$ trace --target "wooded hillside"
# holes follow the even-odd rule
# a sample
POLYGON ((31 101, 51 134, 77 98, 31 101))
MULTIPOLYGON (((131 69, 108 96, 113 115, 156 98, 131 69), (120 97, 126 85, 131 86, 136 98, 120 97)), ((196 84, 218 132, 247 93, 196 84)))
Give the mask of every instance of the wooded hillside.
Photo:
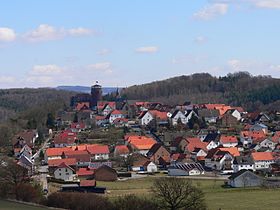
POLYGON ((56 90, 54 89, 40 88, 38 89, 10 89, 0 90, 0 146, 9 142, 9 141, 13 135, 23 129, 44 129, 46 126, 46 121, 49 112, 54 116, 57 111, 69 107, 70 99, 75 93, 67 91, 56 90))
POLYGON ((214 77, 207 73, 196 74, 185 76, 176 77, 161 81, 158 81, 146 84, 132 86, 122 90, 122 95, 128 99, 135 100, 143 100, 156 101, 174 104, 184 103, 186 101, 190 101, 193 103, 224 103, 236 106, 244 106, 247 110, 264 109, 280 109, 280 80, 266 76, 253 76, 246 72, 236 72, 238 73, 229 74, 224 77, 214 77))

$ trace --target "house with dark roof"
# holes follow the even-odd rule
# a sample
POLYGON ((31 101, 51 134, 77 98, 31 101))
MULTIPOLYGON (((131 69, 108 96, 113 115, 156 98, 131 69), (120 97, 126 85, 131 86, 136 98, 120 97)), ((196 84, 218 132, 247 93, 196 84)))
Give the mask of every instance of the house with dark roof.
POLYGON ((218 118, 220 115, 219 111, 214 109, 201 109, 199 110, 198 111, 198 115, 200 118, 204 118, 207 123, 216 123, 218 118))
POLYGON ((153 145, 147 153, 146 155, 150 160, 150 161, 154 162, 154 163, 159 165, 159 159, 162 158, 165 162, 169 163, 170 161, 170 153, 162 144, 158 143, 157 143, 153 145))
POLYGON ((204 142, 208 143, 207 144, 207 147, 206 145, 207 150, 209 150, 215 148, 219 146, 219 142, 220 134, 216 132, 211 132, 207 134, 203 141, 204 142))
POLYGON ((168 169, 168 175, 171 176, 187 176, 196 175, 200 175, 204 174, 205 170, 204 169, 200 163, 174 163, 176 164, 172 164, 168 169))
POLYGON ((238 188, 243 187, 256 187, 261 186, 264 182, 263 178, 260 177, 249 170, 244 169, 239 171, 238 172, 231 175, 228 179, 228 184, 229 186, 238 188))
POLYGON ((236 173, 241 170, 245 169, 248 170, 255 171, 255 165, 254 161, 251 156, 237 156, 234 158, 233 165, 233 169, 234 173, 236 173))
POLYGON ((216 170, 224 172, 229 172, 227 173, 233 172, 232 165, 234 157, 233 156, 229 151, 223 151, 218 148, 216 148, 210 150, 205 158, 205 166, 214 170, 216 170))
POLYGON ((182 124, 186 125, 188 123, 188 119, 184 114, 183 112, 179 110, 175 110, 171 116, 170 119, 171 119, 171 123, 174 127, 175 126, 180 122, 182 124))

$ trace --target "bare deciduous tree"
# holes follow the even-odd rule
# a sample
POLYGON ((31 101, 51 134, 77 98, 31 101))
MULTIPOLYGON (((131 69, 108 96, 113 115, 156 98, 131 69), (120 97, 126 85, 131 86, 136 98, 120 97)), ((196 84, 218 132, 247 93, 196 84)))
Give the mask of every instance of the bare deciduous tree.
POLYGON ((205 210, 206 208, 204 200, 204 194, 201 190, 196 187, 192 185, 191 181, 187 180, 188 179, 170 177, 170 178, 167 177, 163 178, 155 179, 152 190, 156 196, 158 200, 161 207, 165 209, 176 210, 182 209, 189 210, 205 210))

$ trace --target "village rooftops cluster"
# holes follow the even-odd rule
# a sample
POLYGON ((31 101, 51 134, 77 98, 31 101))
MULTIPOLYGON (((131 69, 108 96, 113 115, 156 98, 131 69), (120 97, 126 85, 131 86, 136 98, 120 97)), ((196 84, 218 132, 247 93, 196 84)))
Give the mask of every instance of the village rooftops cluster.
MULTIPOLYGON (((143 173, 155 173, 161 170, 168 171, 169 176, 204 175, 206 170, 214 173, 227 174, 238 173, 243 169, 258 173, 280 173, 277 169, 280 155, 280 133, 277 129, 278 124, 277 113, 266 113, 260 112, 248 113, 241 107, 235 107, 224 104, 193 104, 189 103, 173 106, 156 102, 130 102, 118 98, 114 101, 105 101, 97 100, 94 109, 92 99, 87 95, 81 95, 72 102, 72 110, 66 111, 59 111, 56 117, 55 123, 57 131, 50 134, 50 147, 44 150, 44 161, 48 167, 48 172, 53 178, 68 181, 74 181, 78 179, 83 179, 111 181, 119 179, 116 169, 124 167, 130 172, 143 173), (81 138, 96 130, 108 133, 109 128, 114 128, 124 133, 121 138, 113 136, 112 139, 100 143, 100 139, 94 139, 87 143, 80 143, 81 138)), ((38 155, 32 151, 35 142, 38 137, 36 131, 25 131, 15 136, 13 140, 14 152, 19 164, 29 169, 31 174, 34 170, 34 162, 32 157, 38 155)), ((98 86, 95 91, 99 91, 98 86)))

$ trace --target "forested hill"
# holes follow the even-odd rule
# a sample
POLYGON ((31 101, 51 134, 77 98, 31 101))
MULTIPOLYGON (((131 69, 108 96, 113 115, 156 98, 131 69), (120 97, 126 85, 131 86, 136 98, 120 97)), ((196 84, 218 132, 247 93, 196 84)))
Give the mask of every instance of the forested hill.
POLYGON ((39 109, 43 112, 50 111, 63 107, 64 105, 68 105, 71 97, 74 93, 73 92, 57 90, 45 88, 31 89, 26 88, 24 89, 4 89, 0 90, 0 122, 8 119, 13 116, 18 115, 19 113, 23 114, 34 111, 34 112, 39 109))
POLYGON ((236 72, 238 73, 229 74, 224 77, 214 77, 207 73, 203 73, 186 76, 182 76, 171 78, 166 80, 158 81, 146 84, 132 86, 122 90, 122 95, 128 99, 156 101, 174 104, 182 103, 186 101, 190 101, 193 103, 224 103, 237 106, 243 106, 248 110, 263 109, 267 109, 271 110, 276 109, 280 110, 280 80, 266 76, 253 76, 246 72, 236 72))

